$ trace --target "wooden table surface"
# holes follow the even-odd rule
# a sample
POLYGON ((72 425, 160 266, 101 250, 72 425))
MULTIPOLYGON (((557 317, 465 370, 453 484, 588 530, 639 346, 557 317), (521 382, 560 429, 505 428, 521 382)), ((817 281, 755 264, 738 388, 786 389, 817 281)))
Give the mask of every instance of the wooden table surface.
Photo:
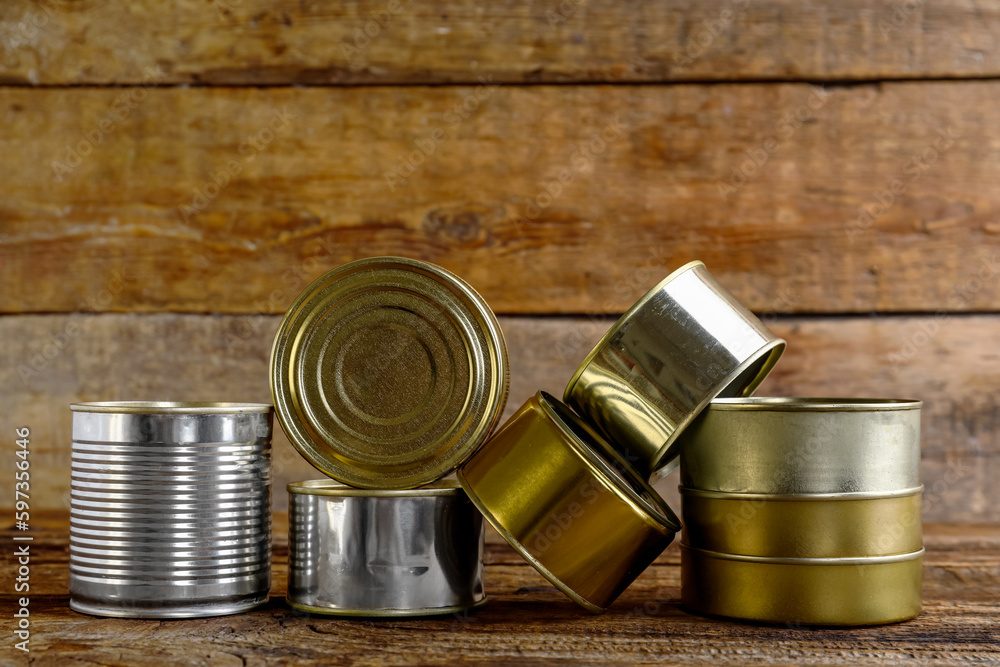
MULTIPOLYGON (((673 544, 604 615, 593 616, 562 596, 493 533, 488 537, 485 578, 490 602, 474 614, 427 619, 346 620, 293 613, 283 602, 287 569, 286 516, 275 515, 274 578, 269 604, 252 612, 220 618, 168 621, 104 619, 77 614, 67 607, 68 518, 64 512, 52 512, 32 517, 31 568, 31 651, 26 655, 5 645, 3 664, 60 665, 211 665, 468 664, 572 661, 581 663, 854 664, 894 664, 915 659, 921 664, 1000 664, 1000 525, 934 524, 925 525, 924 612, 917 620, 892 626, 844 630, 757 626, 703 618, 685 613, 679 606, 679 556, 673 544)), ((1 578, 5 611, 15 609, 12 561, 9 556, 1 578)), ((6 526, 2 539, 10 546, 15 530, 6 526)))

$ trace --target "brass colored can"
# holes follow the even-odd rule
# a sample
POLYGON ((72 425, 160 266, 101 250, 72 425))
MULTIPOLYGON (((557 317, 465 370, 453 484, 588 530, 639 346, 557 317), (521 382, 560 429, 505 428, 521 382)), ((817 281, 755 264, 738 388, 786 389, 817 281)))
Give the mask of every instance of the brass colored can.
POLYGON ((661 477, 677 467, 677 435, 716 397, 748 396, 765 378, 785 348, 785 342, 770 331, 711 276, 702 261, 694 261, 675 271, 640 299, 617 322, 588 355, 566 387, 563 399, 593 426, 644 476, 661 477))
POLYGON ((590 428, 566 406, 542 391, 530 398, 458 472, 459 481, 477 507, 502 536, 545 577, 576 602, 592 612, 602 612, 665 549, 681 526, 673 513, 653 489, 590 428))
POLYGON ((509 384, 509 366, 504 338, 495 315, 471 286, 443 268, 421 261, 396 257, 378 257, 350 262, 320 277, 302 292, 284 315, 271 353, 271 389, 278 420, 292 443, 312 465, 334 479, 358 488, 402 489, 418 487, 445 476, 467 459, 498 424, 506 403, 509 384))
POLYGON ((919 486, 921 401, 884 399, 782 398, 755 397, 716 399, 681 436, 681 483, 684 487, 713 491, 776 494, 853 493, 896 493, 919 486))
POLYGON ((487 603, 482 583, 484 527, 482 516, 456 482, 447 480, 413 490, 366 490, 351 488, 328 479, 289 483, 289 548, 288 605, 297 610, 316 614, 373 617, 423 616, 462 612, 487 603))
POLYGON ((682 604, 696 613, 765 623, 814 626, 857 626, 887 624, 915 618, 921 612, 922 549, 913 553, 873 558, 769 558, 725 554, 693 548, 681 543, 682 604))
POLYGON ((681 487, 684 543, 692 547, 721 553, 774 558, 849 558, 889 556, 916 552, 922 548, 921 504, 921 487, 890 494, 815 494, 791 495, 719 493, 681 487))

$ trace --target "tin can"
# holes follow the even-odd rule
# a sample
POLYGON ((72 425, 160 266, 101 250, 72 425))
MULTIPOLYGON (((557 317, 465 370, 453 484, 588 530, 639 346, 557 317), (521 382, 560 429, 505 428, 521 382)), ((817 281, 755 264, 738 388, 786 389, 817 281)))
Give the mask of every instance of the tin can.
POLYGON ((916 552, 922 548, 921 508, 921 488, 907 489, 895 493, 873 494, 862 493, 781 495, 771 494, 742 494, 705 491, 681 487, 684 544, 709 551, 750 556, 786 558, 851 558, 888 556, 916 552))
POLYGON ((563 399, 630 460, 642 475, 659 478, 676 468, 678 452, 675 441, 688 424, 716 397, 747 396, 763 381, 783 351, 786 343, 771 332, 712 277, 701 261, 692 262, 676 270, 639 300, 613 326, 586 358, 567 385, 563 399))
POLYGON ((134 618, 184 618, 234 614, 266 602, 270 585, 271 526, 270 509, 270 445, 273 411, 270 405, 233 403, 109 402, 72 404, 73 422, 69 592, 71 609, 87 614, 134 618))
POLYGON ((833 626, 854 626, 888 624, 915 618, 921 611, 922 548, 913 553, 873 558, 770 558, 725 554, 692 548, 681 543, 682 604, 696 613, 774 624, 833 626))
POLYGON ((477 507, 506 541, 562 592, 593 613, 603 611, 664 550, 680 527, 678 519, 660 497, 601 437, 566 406, 542 391, 530 398, 458 472, 459 481, 477 507))
POLYGON ((300 611, 322 614, 376 617, 416 616, 455 613, 481 606, 487 602, 482 583, 484 530, 482 516, 455 482, 443 481, 431 486, 409 490, 359 490, 328 480, 315 480, 289 484, 289 562, 288 605, 300 611))
POLYGON ((921 401, 886 399, 776 398, 756 397, 715 400, 681 437, 681 484, 686 487, 710 491, 775 494, 894 493, 919 486, 921 401))
POLYGON ((321 276, 301 293, 285 314, 275 338, 270 364, 272 395, 280 424, 295 447, 312 465, 330 477, 355 487, 390 489, 415 488, 445 476, 468 458, 498 424, 507 400, 509 368, 505 343, 498 321, 483 299, 463 280, 434 264, 398 257, 376 257, 348 263, 321 276))

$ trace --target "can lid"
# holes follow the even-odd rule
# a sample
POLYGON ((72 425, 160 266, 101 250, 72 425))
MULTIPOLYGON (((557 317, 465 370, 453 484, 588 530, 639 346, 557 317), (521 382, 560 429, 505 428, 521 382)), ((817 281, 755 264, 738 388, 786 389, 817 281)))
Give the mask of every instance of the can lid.
POLYGON ((660 496, 632 467, 614 448, 566 405, 543 390, 536 393, 536 399, 549 420, 563 433, 565 440, 581 457, 595 473, 597 479, 610 482, 614 491, 652 521, 673 532, 680 530, 681 524, 675 514, 660 496))
POLYGON ((419 487, 442 477, 466 460, 494 429, 505 407, 509 384, 509 367, 504 339, 497 318, 472 287, 443 268, 421 261, 397 257, 376 257, 348 263, 321 276, 296 299, 281 321, 271 354, 271 390, 279 422, 294 446, 318 469, 337 480, 356 487, 394 489, 419 487))

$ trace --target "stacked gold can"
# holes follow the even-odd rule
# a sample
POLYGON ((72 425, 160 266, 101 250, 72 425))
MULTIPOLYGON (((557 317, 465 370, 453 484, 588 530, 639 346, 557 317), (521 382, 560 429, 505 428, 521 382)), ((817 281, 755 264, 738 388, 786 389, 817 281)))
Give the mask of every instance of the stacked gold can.
POLYGON ((863 399, 742 398, 716 400, 681 437, 682 555, 682 598, 684 605, 698 613, 771 623, 847 626, 891 623, 916 617, 921 609, 922 532, 920 470, 920 401, 863 399))

